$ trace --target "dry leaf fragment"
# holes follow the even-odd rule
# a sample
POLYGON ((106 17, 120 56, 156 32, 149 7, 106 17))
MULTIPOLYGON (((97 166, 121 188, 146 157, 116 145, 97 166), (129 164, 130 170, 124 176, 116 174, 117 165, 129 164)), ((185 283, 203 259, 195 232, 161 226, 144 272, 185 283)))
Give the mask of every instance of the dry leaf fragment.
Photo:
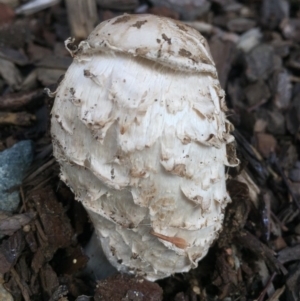
POLYGON ((184 249, 188 247, 189 245, 183 238, 175 237, 169 237, 158 233, 153 231, 150 232, 150 233, 155 236, 159 238, 160 239, 164 240, 173 244, 177 247, 181 249, 184 249))

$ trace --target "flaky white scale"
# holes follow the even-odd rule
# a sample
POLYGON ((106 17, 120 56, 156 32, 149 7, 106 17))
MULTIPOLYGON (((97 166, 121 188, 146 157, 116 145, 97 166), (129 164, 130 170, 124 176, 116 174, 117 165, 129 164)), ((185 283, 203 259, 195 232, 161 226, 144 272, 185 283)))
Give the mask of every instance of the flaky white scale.
POLYGON ((198 261, 205 256, 222 227, 224 209, 230 200, 226 191, 225 176, 225 167, 239 164, 234 152, 227 153, 227 146, 234 142, 229 132, 232 128, 225 115, 226 108, 223 91, 220 87, 215 67, 204 38, 195 30, 177 21, 151 15, 124 15, 101 23, 79 47, 74 56, 74 60, 58 88, 52 114, 52 131, 54 154, 61 166, 61 177, 72 189, 89 213, 108 259, 121 271, 142 275, 151 280, 162 278, 177 272, 185 272, 196 266, 198 261))

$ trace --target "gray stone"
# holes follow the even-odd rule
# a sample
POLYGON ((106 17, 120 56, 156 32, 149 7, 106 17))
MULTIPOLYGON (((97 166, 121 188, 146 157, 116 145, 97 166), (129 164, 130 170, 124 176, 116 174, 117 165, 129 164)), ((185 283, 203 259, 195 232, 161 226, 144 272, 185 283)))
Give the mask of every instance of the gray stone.
POLYGON ((256 22, 253 20, 246 18, 235 18, 230 20, 229 20, 227 24, 227 28, 231 31, 239 33, 242 33, 247 31, 255 27, 256 26, 256 22))
POLYGON ((245 95, 247 100, 247 104, 250 106, 254 106, 259 104, 263 102, 263 101, 267 101, 271 95, 268 87, 264 81, 260 80, 247 86, 245 89, 245 95))
POLYGON ((164 6, 169 8, 179 13, 181 16, 183 20, 194 20, 198 17, 201 16, 209 11, 211 4, 209 1, 205 0, 151 0, 150 2, 156 6, 164 6))
POLYGON ((20 200, 19 193, 19 187, 21 184, 24 176, 33 159, 33 153, 34 149, 32 141, 26 140, 17 143, 12 147, 1 152, 0 155, 0 210, 9 211, 11 212, 16 210, 18 206, 20 200))
POLYGON ((289 171, 289 178, 294 182, 300 182, 300 169, 293 169, 289 171))
MULTIPOLYGON (((272 47, 266 44, 260 44, 254 48, 248 53, 246 55, 246 75, 249 81, 254 81, 264 79, 268 79, 269 75, 273 72, 274 68, 275 58, 274 51, 272 47)), ((275 63, 278 65, 278 62, 275 63)))
MULTIPOLYGON (((297 161, 294 166, 294 168, 289 171, 289 178, 294 182, 300 182, 300 161, 297 161)), ((299 224, 299 228, 300 230, 300 226, 299 224)))
POLYGON ((261 7, 261 20, 264 26, 270 29, 275 29, 282 21, 284 19, 289 17, 290 10, 290 6, 288 1, 284 0, 263 0, 261 7))
POLYGON ((268 111, 267 122, 267 131, 270 133, 274 135, 284 135, 286 130, 285 123, 285 118, 283 114, 279 111, 271 110, 273 111, 268 111))
POLYGON ((289 108, 291 102, 292 92, 292 85, 290 80, 290 76, 287 70, 282 70, 280 71, 275 73, 271 81, 273 93, 274 95, 273 102, 278 109, 285 109, 289 108))

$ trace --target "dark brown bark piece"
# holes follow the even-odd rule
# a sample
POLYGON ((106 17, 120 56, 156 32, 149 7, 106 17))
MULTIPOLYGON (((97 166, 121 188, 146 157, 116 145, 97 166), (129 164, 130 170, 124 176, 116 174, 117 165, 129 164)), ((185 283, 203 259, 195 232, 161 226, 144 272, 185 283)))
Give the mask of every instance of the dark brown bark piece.
POLYGON ((15 16, 14 10, 12 8, 5 4, 4 3, 0 3, 0 26, 9 25, 14 20, 15 16))
POLYGON ((283 264, 284 264, 288 262, 297 260, 300 261, 300 244, 297 245, 293 247, 287 247, 282 250, 278 253, 278 260, 283 264))
POLYGON ((59 283, 58 278, 56 274, 53 270, 51 266, 49 264, 45 264, 41 270, 39 274, 43 291, 46 293, 48 298, 50 298, 59 286, 59 283))
POLYGON ((22 227, 27 224, 33 219, 35 215, 33 212, 29 212, 22 214, 20 214, 12 215, 6 212, 0 211, 0 234, 9 235, 11 235, 22 227))
POLYGON ((12 111, 17 110, 29 104, 29 103, 42 96, 42 91, 40 90, 34 90, 36 91, 23 92, 13 93, 0 97, 0 110, 10 110, 12 111))
POLYGON ((279 273, 287 274, 287 271, 280 261, 275 257, 275 252, 273 251, 264 244, 260 242, 258 238, 249 232, 245 230, 242 230, 239 235, 235 240, 238 245, 244 248, 246 248, 250 250, 260 258, 264 259, 266 263, 270 269, 279 273))
POLYGON ((300 284, 299 286, 300 280, 300 264, 298 263, 297 263, 290 268, 290 271, 289 276, 286 282, 286 293, 285 298, 287 298, 283 300, 290 301, 297 301, 299 300, 300 292, 300 284))
POLYGON ((78 39, 85 39, 94 28, 97 24, 97 11, 96 0, 87 0, 83 1, 79 0, 66 0, 66 6, 68 13, 68 17, 69 23, 71 30, 72 36, 78 39))
POLYGON ((39 216, 41 220, 44 232, 47 238, 48 243, 55 251, 59 248, 64 248, 70 245, 73 233, 71 225, 69 220, 66 216, 62 204, 58 202, 55 195, 53 190, 48 186, 44 188, 34 192, 31 196, 36 206, 39 216))
POLYGON ((0 125, 11 125, 28 126, 32 124, 36 119, 35 115, 25 112, 12 113, 10 112, 0 112, 0 125))
POLYGON ((212 56, 216 65, 217 70, 218 72, 220 83, 222 88, 225 89, 226 85, 227 85, 228 75, 232 66, 233 61, 236 59, 237 51, 236 47, 234 43, 230 41, 223 41, 217 36, 216 36, 211 39, 210 38, 209 44, 212 56))
POLYGON ((277 145, 277 141, 274 137, 274 136, 269 134, 263 133, 257 133, 256 136, 256 144, 257 150, 261 153, 264 158, 268 158, 270 155, 270 154, 275 152, 277 145))
POLYGON ((21 230, 11 236, 7 239, 3 240, 3 241, 0 246, 0 273, 3 274, 7 272, 14 266, 22 252, 25 246, 25 242, 24 237, 21 231, 21 230))
POLYGON ((146 280, 141 278, 137 278, 127 275, 118 274, 108 278, 108 279, 98 282, 96 292, 94 297, 96 301, 134 301, 162 301, 162 289, 155 283, 146 280))

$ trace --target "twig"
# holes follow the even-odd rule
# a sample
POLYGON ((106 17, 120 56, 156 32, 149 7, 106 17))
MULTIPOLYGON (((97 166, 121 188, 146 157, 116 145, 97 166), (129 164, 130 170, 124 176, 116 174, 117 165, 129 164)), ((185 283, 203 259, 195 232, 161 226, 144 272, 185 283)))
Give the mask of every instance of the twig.
POLYGON ((9 94, 4 96, 0 97, 0 110, 16 110, 28 104, 32 101, 38 97, 42 95, 43 92, 40 90, 35 90, 35 91, 16 93, 9 94))
POLYGON ((10 112, 0 112, 0 125, 14 125, 27 126, 32 124, 32 122, 36 120, 36 119, 35 115, 25 112, 12 113, 10 112))
POLYGON ((34 191, 40 189, 42 186, 43 188, 43 185, 47 183, 52 179, 58 176, 55 174, 51 176, 46 179, 38 184, 34 187, 33 187, 31 191, 34 191))
POLYGON ((21 281, 20 277, 14 268, 10 268, 12 269, 10 271, 17 284, 20 289, 22 294, 25 301, 30 301, 30 293, 28 287, 25 286, 21 281))
POLYGON ((257 300, 256 298, 256 301, 263 301, 264 298, 266 294, 269 287, 277 274, 278 273, 274 272, 268 281, 265 287, 259 296, 257 300))
POLYGON ((35 177, 48 168, 53 164, 55 163, 55 159, 53 158, 47 162, 40 167, 34 172, 29 175, 24 181, 24 184, 29 184, 29 182, 35 178, 35 177))
POLYGON ((22 201, 22 205, 21 212, 24 210, 25 211, 27 210, 26 205, 24 191, 22 185, 20 187, 20 193, 22 201))
POLYGON ((47 243, 48 239, 41 226, 41 225, 37 219, 35 222, 35 225, 40 236, 45 243, 46 241, 47 243))
POLYGON ((266 98, 263 98, 261 101, 256 104, 252 106, 247 109, 247 112, 251 112, 257 109, 268 101, 267 100, 266 98))
POLYGON ((290 76, 290 81, 293 82, 300 83, 300 77, 292 76, 290 76))
POLYGON ((288 231, 288 229, 280 219, 275 215, 273 211, 271 211, 271 215, 274 220, 279 224, 281 228, 284 232, 288 231))
POLYGON ((275 154, 276 153, 272 153, 271 156, 271 160, 274 164, 283 180, 283 181, 286 186, 286 187, 294 202, 300 211, 300 204, 296 196, 290 187, 289 183, 288 182, 287 178, 282 169, 279 163, 275 154))
POLYGON ((66 4, 69 22, 72 36, 78 39, 85 39, 88 35, 93 29, 98 20, 96 0, 84 0, 86 1, 78 0, 65 0, 66 4))

